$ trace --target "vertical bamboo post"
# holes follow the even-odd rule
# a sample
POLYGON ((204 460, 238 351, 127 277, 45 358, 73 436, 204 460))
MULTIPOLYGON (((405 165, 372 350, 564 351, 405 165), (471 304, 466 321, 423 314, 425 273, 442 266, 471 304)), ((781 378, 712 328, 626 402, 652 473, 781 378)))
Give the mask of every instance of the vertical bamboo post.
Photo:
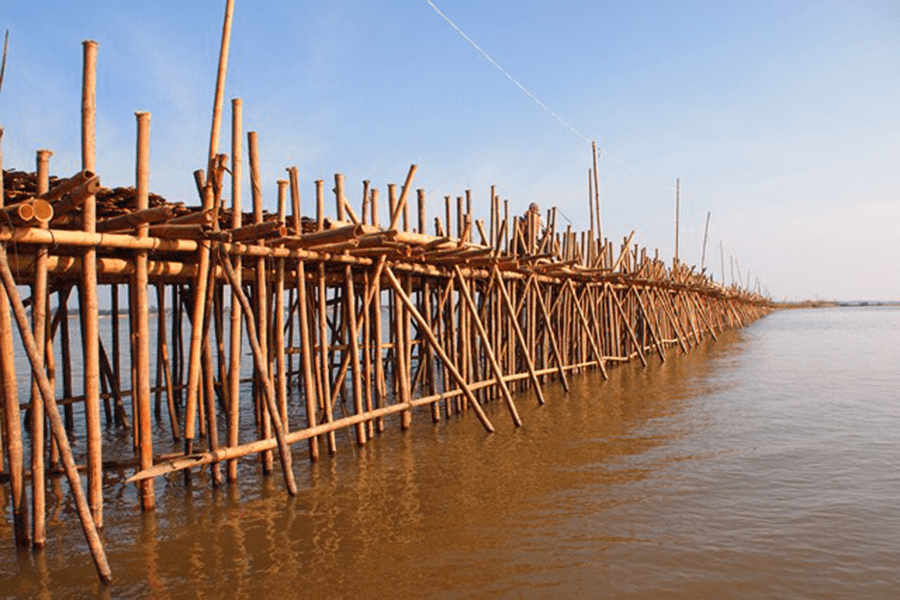
MULTIPOLYGON (((319 262, 318 271, 318 311, 320 355, 320 371, 322 375, 322 381, 323 391, 321 399, 325 413, 325 419, 328 424, 333 421, 330 387, 330 378, 331 374, 327 328, 327 296, 325 264, 319 262)), ((328 432, 327 439, 329 450, 332 454, 336 452, 336 438, 334 432, 328 432)))
MULTIPOLYGON (((347 334, 350 339, 344 341, 350 346, 348 350, 351 355, 352 380, 355 414, 359 415, 364 412, 359 350, 356 311, 356 303, 353 276, 351 266, 347 263, 345 270, 346 297, 344 303, 346 311, 347 334)), ((366 442, 366 428, 365 423, 358 423, 356 427, 357 443, 362 447, 366 442)))
MULTIPOLYGON (((266 367, 261 371, 257 371, 257 379, 261 388, 270 378, 270 362, 268 352, 268 327, 266 259, 261 255, 257 260, 256 269, 255 290, 254 294, 257 331, 259 336, 258 341, 262 354, 262 363, 259 367, 266 367)), ((254 222, 260 225, 263 221, 262 198, 259 165, 258 140, 258 133, 252 130, 248 135, 248 148, 250 167, 251 188, 254 218, 254 222)), ((264 404, 261 411, 262 420, 262 438, 271 438, 271 431, 273 415, 268 414, 268 406, 264 404)), ((265 451, 262 455, 263 473, 271 473, 273 466, 273 456, 271 451, 265 451)))
MULTIPOLYGON (((194 281, 193 305, 192 309, 190 345, 185 415, 184 442, 185 454, 192 454, 196 426, 199 399, 202 362, 203 326, 209 274, 210 256, 210 242, 204 240, 199 243, 197 269, 194 281)), ((213 201, 212 194, 212 184, 207 182, 203 195, 203 210, 212 208, 213 201)), ((190 478, 190 469, 185 469, 185 479, 190 478)))
MULTIPOLYGON (((110 287, 112 310, 111 318, 112 340, 112 357, 108 379, 110 388, 118 391, 122 389, 121 382, 120 353, 121 349, 120 338, 119 315, 120 310, 119 303, 118 284, 112 283, 110 287)), ((135 321, 135 314, 134 285, 129 285, 127 289, 129 298, 128 307, 128 314, 129 330, 132 334, 135 321)), ((139 437, 138 432, 139 420, 135 417, 132 421, 132 443, 137 456, 139 437)), ((128 346, 129 352, 131 377, 133 383, 135 380, 135 370, 137 363, 134 355, 135 347, 132 342, 128 346)), ((121 423, 124 416, 124 410, 119 406, 120 398, 116 398, 115 419, 117 424, 121 423)), ((137 417, 138 413, 136 404, 137 400, 136 394, 131 395, 131 405, 132 415, 137 417)), ((101 365, 105 351, 101 341, 101 365)), ((105 401, 104 406, 109 403, 105 401)))
POLYGON ((599 187, 598 165, 597 160, 599 153, 596 145, 596 141, 592 141, 593 174, 594 184, 594 200, 596 204, 596 225, 597 223, 596 237, 602 241, 603 237, 602 232, 601 211, 601 207, 599 187))
MULTIPOLYGON (((32 378, 31 401, 31 445, 33 534, 32 543, 34 548, 41 549, 46 541, 46 499, 44 451, 45 443, 45 417, 36 375, 32 378)), ((48 280, 48 252, 46 246, 39 246, 36 251, 35 266, 32 290, 32 318, 34 338, 41 352, 37 355, 40 371, 45 369, 48 280)), ((52 153, 48 150, 38 150, 36 159, 37 183, 36 190, 37 194, 47 193, 49 187, 49 160, 52 153)), ((47 223, 42 223, 41 228, 47 228, 47 223)))
MULTIPOLYGON (((422 349, 420 352, 420 360, 425 361, 425 374, 428 382, 427 393, 433 396, 436 392, 434 365, 433 350, 431 345, 424 336, 421 336, 422 349)), ((433 316, 432 307, 432 292, 429 278, 425 277, 422 284, 422 307, 428 327, 433 328, 432 323, 433 316)), ((440 405, 436 402, 431 405, 432 409, 432 418, 435 423, 440 421, 440 405)))
MULTIPOLYGON (((213 321, 216 338, 216 366, 218 374, 218 387, 216 388, 217 394, 222 410, 226 412, 226 418, 227 420, 228 392, 227 385, 228 377, 226 363, 224 320, 224 299, 225 293, 224 284, 214 279, 213 308, 213 321)), ((219 228, 217 223, 216 229, 219 228)))
MULTIPOLYGON (((201 324, 203 335, 202 354, 203 402, 200 406, 205 409, 200 416, 201 424, 205 418, 207 426, 207 442, 210 451, 215 452, 218 448, 218 432, 216 412, 214 370, 212 356, 212 342, 208 334, 211 320, 215 317, 213 307, 217 286, 214 280, 207 287, 204 311, 204 320, 201 324)), ((219 461, 213 461, 210 466, 213 487, 221 485, 222 479, 219 461)), ((216 257, 212 256, 210 268, 214 273, 216 257)))
MULTIPOLYGON (((307 286, 304 260, 298 260, 297 267, 297 290, 301 361, 303 373, 305 402, 308 428, 315 427, 317 420, 316 410, 317 400, 315 390, 313 368, 314 358, 313 354, 314 350, 309 328, 307 286)), ((302 235, 302 221, 298 169, 295 165, 289 170, 291 186, 292 209, 294 214, 294 235, 302 235)), ((308 440, 310 457, 313 462, 319 459, 318 440, 314 435, 308 440)))
MULTIPOLYGON (((373 393, 371 333, 371 309, 370 304, 364 301, 363 306, 361 326, 363 334, 362 348, 363 352, 363 386, 365 410, 370 413, 373 409, 373 393)), ((363 272, 364 297, 369 298, 373 291, 368 270, 363 272)), ((367 424, 367 436, 370 440, 375 434, 375 422, 370 420, 367 424)), ((363 223, 366 218, 366 211, 363 209, 363 223)))
MULTIPOLYGON (((87 446, 88 498, 96 527, 103 528, 102 463, 102 441, 99 410, 100 406, 99 307, 97 288, 97 255, 95 247, 88 247, 84 252, 82 260, 82 313, 84 353, 83 370, 87 446)), ((83 43, 82 126, 82 169, 95 171, 96 140, 95 130, 96 116, 96 96, 97 42, 89 40, 83 43)), ((83 205, 83 231, 93 234, 96 230, 96 196, 88 196, 83 205)))
POLYGON ((363 197, 361 211, 361 223, 364 225, 368 223, 368 214, 370 198, 370 180, 363 180, 363 197))
POLYGON ((448 195, 444 197, 445 202, 446 234, 449 238, 453 236, 451 227, 452 219, 451 197, 448 195))
MULTIPOLYGON (((408 403, 411 401, 413 393, 412 370, 411 366, 412 358, 411 320, 409 311, 404 308, 402 312, 401 331, 403 338, 402 349, 404 386, 403 387, 403 402, 408 403)), ((411 276, 407 274, 404 278, 404 288, 408 296, 412 297, 412 280, 411 276)), ((411 424, 412 414, 410 410, 404 413, 403 420, 408 428, 411 424)))
MULTIPOLYGON (((12 497, 15 544, 26 548, 30 543, 25 480, 20 408, 18 400, 18 390, 14 358, 14 352, 9 300, 5 288, 0 287, 0 343, 0 370, 2 370, 2 394, 4 406, 3 412, 7 446, 6 451, 9 467, 10 489, 12 497)), ((0 206, 5 205, 5 193, 3 183, 2 156, 2 141, 3 129, 0 127, 0 206)))
MULTIPOLYGON (((167 338, 166 323, 165 284, 161 281, 156 284, 157 288, 158 322, 158 360, 161 366, 162 375, 164 379, 171 432, 175 442, 180 441, 180 433, 173 389, 171 366, 169 358, 167 338)), ((161 383, 157 380, 157 386, 161 387, 161 383)))
MULTIPOLYGON (((4 179, 4 175, 2 167, 2 144, 3 128, 0 126, 0 209, 5 205, 4 179)), ((5 456, 7 443, 5 421, 0 425, 0 465, 5 464, 5 456)), ((0 383, 0 406, 3 402, 2 383, 0 383)), ((0 377, 2 377, 2 355, 0 355, 0 377)), ((0 408, 0 415, 3 415, 3 410, 0 408)), ((0 297, 1 301, 6 297, 0 297)))
POLYGON ((344 178, 342 174, 334 174, 335 186, 334 190, 336 206, 336 216, 339 221, 345 221, 344 190, 344 178))
POLYGON ((421 188, 417 190, 417 198, 418 232, 421 234, 425 234, 426 209, 425 202, 426 198, 425 195, 425 190, 421 188))
MULTIPOLYGON (((131 384, 138 409, 135 420, 138 424, 139 438, 139 470, 150 468, 153 463, 153 454, 150 400, 150 358, 149 335, 148 266, 148 251, 139 249, 135 254, 135 273, 133 277, 134 295, 136 302, 134 313, 137 320, 136 334, 133 343, 136 360, 136 380, 131 384)), ((147 112, 136 112, 137 127, 136 192, 136 210, 142 210, 149 208, 149 131, 151 114, 147 112)), ((142 509, 146 511, 155 509, 154 485, 152 478, 139 483, 142 509)), ((137 237, 148 237, 149 225, 140 225, 137 230, 137 237)))
POLYGON ((709 226, 711 211, 708 211, 707 213, 705 225, 704 230, 704 234, 700 268, 702 274, 705 270, 705 260, 707 243, 709 226))
POLYGON ((315 180, 316 192, 316 209, 317 231, 322 231, 324 228, 324 180, 315 180))
MULTIPOLYGON (((227 446, 238 446, 240 415, 240 365, 242 342, 241 305, 238 299, 238 291, 242 284, 242 259, 240 254, 236 254, 231 258, 235 277, 231 292, 229 356, 228 395, 229 400, 227 426, 227 446)), ((242 100, 235 97, 232 101, 231 173, 232 177, 232 229, 242 226, 241 190, 242 176, 242 100)), ((227 461, 226 472, 227 481, 233 484, 237 483, 237 458, 227 461)))
POLYGON ((590 237, 593 239, 595 228, 594 206, 593 191, 592 170, 589 168, 587 173, 589 197, 588 195, 589 212, 590 226, 589 224, 590 237))
MULTIPOLYGON (((382 299, 380 275, 375 275, 372 282, 374 302, 372 307, 373 313, 372 318, 374 325, 375 376, 376 404, 379 408, 385 406, 386 384, 384 371, 383 352, 382 346, 383 340, 383 332, 381 307, 382 299)), ((379 191, 376 187, 371 192, 371 221, 373 226, 378 227, 379 223, 378 205, 379 191)), ((376 422, 376 428, 379 433, 384 431, 384 420, 380 417, 376 422)))
MULTIPOLYGON (((314 349, 309 326, 307 287, 304 261, 300 260, 297 267, 298 305, 298 313, 301 344, 301 356, 303 372, 307 419, 307 426, 311 428, 316 426, 317 417, 316 412, 317 400, 315 390, 313 368, 314 359, 313 355, 314 349)), ((315 461, 319 459, 318 439, 314 436, 309 439, 309 446, 310 460, 315 461)))
MULTIPOLYGON (((403 328, 406 323, 404 315, 404 304, 395 298, 393 315, 394 319, 394 339, 393 350, 394 366, 393 370, 396 383, 395 403, 406 403, 411 396, 408 365, 406 358, 408 354, 406 346, 406 335, 403 328)), ((401 429, 406 430, 411 426, 411 411, 406 410, 401 413, 401 429)), ((394 186, 389 186, 392 214, 395 208, 394 186)))
MULTIPOLYGON (((70 348, 68 298, 72 289, 70 284, 65 290, 61 290, 58 294, 58 309, 61 313, 60 318, 60 342, 62 358, 63 382, 63 396, 69 398, 73 396, 71 353, 70 348)), ((74 430, 74 412, 71 404, 66 404, 64 410, 66 431, 74 430)), ((5 292, 0 291, 0 307, 2 307, 5 292)))
MULTIPOLYGON (((284 324, 285 258, 276 258, 275 285, 275 298, 273 328, 273 342, 275 347, 276 393, 281 419, 286 431, 288 430, 287 399, 287 388, 286 361, 284 331, 284 324)), ((285 222, 286 216, 286 210, 287 192, 289 181, 285 180, 277 180, 278 194, 278 222, 285 222)))

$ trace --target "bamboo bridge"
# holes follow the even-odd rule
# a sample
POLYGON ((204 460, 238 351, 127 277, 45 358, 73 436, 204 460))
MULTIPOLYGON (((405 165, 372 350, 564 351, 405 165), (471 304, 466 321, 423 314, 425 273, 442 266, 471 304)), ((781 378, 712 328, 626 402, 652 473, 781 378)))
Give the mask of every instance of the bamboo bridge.
POLYGON ((351 202, 342 175, 335 175, 332 190, 315 180, 308 205, 301 202, 300 172, 291 166, 277 183, 277 212, 264 212, 257 134, 243 134, 241 100, 232 100, 230 155, 217 152, 222 100, 218 89, 209 163, 195 174, 200 205, 175 204, 149 192, 149 113, 137 113, 136 180, 133 187, 105 189, 96 174, 94 141, 96 42, 85 42, 82 108, 82 170, 68 177, 50 177, 50 151, 37 150, 36 172, 2 172, 0 202, 0 388, 3 416, 1 462, 11 495, 16 544, 40 548, 46 540, 46 479, 66 475, 101 581, 112 579, 98 531, 103 525, 103 469, 129 470, 144 510, 154 509, 156 477, 205 473, 211 485, 237 484, 239 458, 257 456, 265 473, 279 469, 288 495, 297 493, 291 462, 303 455, 316 462, 339 450, 337 431, 348 430, 355 445, 374 443, 386 427, 439 421, 464 412, 488 433, 498 428, 482 408, 489 402, 503 402, 513 427, 523 425, 516 405, 525 389, 543 405, 542 385, 567 385, 572 374, 598 369, 604 378, 617 363, 638 360, 645 366, 754 321, 772 310, 768 299, 733 286, 727 287, 677 261, 668 263, 632 242, 633 234, 617 242, 604 239, 597 226, 583 232, 557 226, 557 210, 532 207, 517 215, 492 187, 482 215, 473 213, 472 193, 436 200, 413 188, 416 166, 411 166, 402 185, 388 185, 384 195, 366 180, 359 201, 351 202), (112 344, 101 343, 99 297, 109 291, 112 344), (103 446, 104 427, 126 431, 124 448, 103 446), (16 371, 16 339, 20 339, 32 370, 16 371), (251 185, 250 211, 242 204, 241 183, 246 165, 251 185), (129 340, 119 339, 119 318, 127 312, 129 340), (77 455, 69 443, 75 430, 86 440, 77 455), (21 378, 31 378, 31 395, 19 397, 21 378), (252 367, 250 382, 240 375, 252 367))

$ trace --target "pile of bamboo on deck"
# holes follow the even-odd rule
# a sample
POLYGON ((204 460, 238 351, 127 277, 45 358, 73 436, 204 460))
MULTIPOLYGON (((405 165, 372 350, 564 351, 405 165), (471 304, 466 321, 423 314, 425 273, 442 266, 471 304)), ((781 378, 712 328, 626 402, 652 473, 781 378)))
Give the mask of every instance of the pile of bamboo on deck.
POLYGON ((632 243, 633 234, 616 244, 594 233, 558 229, 554 208, 542 215, 535 204, 519 216, 491 188, 486 221, 472 213, 472 194, 444 198, 430 235, 426 208, 435 204, 412 186, 417 167, 411 166, 403 184, 386 186, 388 222, 380 222, 382 191, 365 181, 358 205, 349 200, 342 175, 334 176, 334 216, 326 216, 326 183, 315 181, 313 218, 302 217, 300 172, 293 166, 277 184, 277 213, 264 214, 257 134, 246 135, 253 212, 244 212, 241 195, 244 143, 241 100, 233 100, 231 156, 211 152, 208 169, 195 173, 201 205, 192 209, 149 194, 149 113, 137 113, 136 187, 104 190, 94 170, 92 76, 96 45, 85 43, 83 170, 66 179, 49 178, 49 151, 38 151, 36 173, 6 172, 0 215, 0 390, 3 396, 3 455, 11 491, 17 544, 45 543, 46 477, 62 469, 69 479, 101 579, 111 577, 97 533, 103 518, 103 426, 128 430, 129 448, 112 449, 117 459, 131 453, 143 509, 155 507, 154 477, 208 465, 212 485, 238 481, 238 458, 258 454, 265 473, 274 470, 276 451, 287 491, 295 495, 291 446, 305 440, 310 460, 338 451, 337 431, 348 428, 361 446, 383 431, 391 414, 405 430, 417 413, 434 422, 470 410, 489 433, 496 430, 483 406, 501 399, 515 427, 522 424, 513 393, 528 390, 543 405, 542 385, 552 378, 568 389, 568 374, 598 368, 605 378, 610 364, 637 359, 647 366, 652 353, 664 361, 674 348, 683 352, 729 328, 744 326, 771 310, 766 298, 717 283, 675 261, 672 267, 632 243), (12 315, 28 353, 34 381, 30 399, 18 399, 12 315), (68 312, 76 290, 83 356, 83 393, 77 396, 68 312), (128 291, 130 383, 122 374, 123 341, 119 337, 119 286, 128 291), (109 348, 100 341, 98 286, 109 286, 113 337, 109 348), (68 439, 76 430, 86 438, 87 493, 83 492, 68 439), (241 394, 242 337, 246 336, 252 351, 252 394, 241 394), (156 293, 156 355, 150 348, 150 289, 156 293), (30 436, 31 503, 28 507, 23 440, 30 436), (165 455, 153 454, 166 437, 184 446, 165 455), (22 301, 18 290, 30 285, 30 297, 22 301))

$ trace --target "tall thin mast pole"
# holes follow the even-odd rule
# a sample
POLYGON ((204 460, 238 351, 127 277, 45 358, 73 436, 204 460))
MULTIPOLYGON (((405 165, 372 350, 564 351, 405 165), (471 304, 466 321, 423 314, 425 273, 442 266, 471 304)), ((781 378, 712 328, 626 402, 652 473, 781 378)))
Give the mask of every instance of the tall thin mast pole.
POLYGON ((701 274, 704 270, 705 266, 705 258, 706 250, 708 235, 708 231, 711 213, 709 210, 707 213, 705 228, 704 232, 703 245, 701 257, 701 274))
POLYGON ((603 237, 602 233, 601 214, 601 208, 599 192, 598 160, 598 153, 595 140, 592 144, 593 168, 594 190, 594 200, 596 204, 595 214, 596 212, 597 238, 602 241, 603 237))
POLYGON ((679 226, 680 204, 680 180, 676 178, 676 200, 675 223, 675 243, 674 262, 677 264, 679 260, 679 226))

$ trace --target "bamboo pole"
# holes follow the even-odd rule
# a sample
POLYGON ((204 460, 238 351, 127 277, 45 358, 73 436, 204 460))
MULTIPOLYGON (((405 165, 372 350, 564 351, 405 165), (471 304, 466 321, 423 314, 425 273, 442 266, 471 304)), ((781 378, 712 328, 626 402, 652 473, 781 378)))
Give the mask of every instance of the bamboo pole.
POLYGON ((472 406, 481 423, 488 432, 493 433, 494 428, 475 398, 469 386, 437 340, 432 330, 428 327, 427 323, 406 294, 390 267, 385 266, 384 273, 400 301, 404 304, 441 359, 448 368, 453 378, 462 389, 468 401, 472 406))
POLYGON ((636 288, 631 288, 631 291, 637 300, 639 308, 644 315, 644 319, 648 330, 649 330, 658 354, 662 362, 665 362, 665 356, 664 345, 658 332, 658 325, 654 326, 654 322, 650 316, 639 292, 636 288))
MULTIPOLYGON (((165 286, 163 282, 157 282, 157 307, 158 331, 157 335, 158 345, 158 358, 164 380, 170 426, 174 442, 180 441, 180 433, 174 396, 171 367, 168 350, 166 327, 165 286)), ((162 387, 157 380, 157 388, 162 387)))
POLYGON ((226 6, 224 18, 216 81, 208 157, 209 161, 209 167, 206 180, 211 180, 213 176, 213 160, 217 154, 220 134, 222 108, 224 101, 224 91, 226 78, 233 14, 234 0, 226 0, 226 6))
MULTIPOLYGON (((362 422, 391 414, 395 414, 411 408, 437 402, 444 398, 463 394, 465 390, 460 389, 441 393, 403 403, 395 404, 358 415, 353 415, 314 427, 290 433, 286 437, 286 441, 290 444, 319 435, 355 425, 362 422)), ((266 439, 252 442, 239 447, 231 447, 212 452, 177 458, 166 463, 159 464, 130 478, 129 482, 162 475, 182 469, 194 467, 210 462, 238 457, 276 447, 276 440, 266 439)), ((490 379, 467 386, 471 392, 495 384, 495 380, 490 379)), ((589 361, 568 365, 563 370, 575 370, 595 364, 595 359, 589 361)), ((504 376, 504 381, 515 381, 530 377, 526 372, 504 376)), ((555 366, 538 371, 538 376, 556 370, 555 366)), ((628 291, 635 291, 632 286, 628 291)))
POLYGON ((522 422, 508 388, 503 379, 504 375, 495 355, 486 330, 479 317, 478 312, 467 285, 465 279, 458 266, 454 264, 454 271, 459 282, 463 298, 468 309, 471 320, 482 340, 482 344, 485 350, 492 369, 498 382, 509 411, 515 425, 520 428, 522 422))
MULTIPOLYGON (((307 427, 314 427, 316 423, 316 410, 317 400, 314 383, 313 366, 314 358, 313 354, 314 350, 309 325, 307 286, 304 261, 298 261, 297 269, 298 313, 301 344, 301 360, 303 372, 307 419, 307 427)), ((310 438, 309 443, 310 460, 317 461, 319 456, 318 441, 314 438, 310 438)))
MULTIPOLYGON (((412 357, 411 322, 409 311, 400 303, 401 309, 399 316, 399 335, 400 344, 397 352, 401 359, 401 367, 402 389, 401 402, 407 403, 411 401, 413 393, 412 384, 412 371, 411 367, 412 357)), ((412 411, 404 411, 401 415, 401 426, 405 429, 411 427, 412 411)), ((408 297, 412 297, 412 290, 411 277, 407 273, 403 277, 404 290, 408 297)), ((407 216, 404 211, 404 229, 408 230, 407 216)))
POLYGON ((680 208, 680 179, 676 179, 676 199, 675 222, 675 240, 674 263, 677 265, 679 261, 679 230, 680 208))
MULTIPOLYGON (((184 439, 185 454, 191 454, 196 428, 200 386, 202 359, 203 327, 206 293, 208 285, 210 258, 210 242, 204 241, 199 243, 198 254, 198 265, 194 285, 189 356, 185 414, 184 439)), ((204 186, 203 205, 204 209, 212 207, 213 201, 211 183, 204 186)), ((190 472, 186 471, 184 476, 189 477, 190 472)))
MULTIPOLYGON (((46 495, 44 461, 45 431, 43 404, 40 401, 40 390, 33 376, 31 394, 31 458, 32 480, 32 546, 38 550, 44 546, 46 539, 46 495)), ((46 247, 37 248, 35 270, 32 289, 32 319, 34 338, 39 345, 40 351, 37 356, 40 370, 45 370, 47 309, 48 297, 48 275, 47 266, 48 252, 46 247)), ((49 160, 52 153, 48 150, 38 150, 36 162, 37 194, 47 193, 49 187, 49 160)), ((41 223, 43 228, 47 227, 46 223, 41 223)))
MULTIPOLYGON (((380 272, 376 271, 372 278, 372 286, 370 292, 375 300, 372 309, 372 320, 374 324, 374 332, 375 344, 374 348, 375 360, 375 387, 376 393, 375 404, 378 408, 385 406, 386 386, 384 368, 382 344, 383 340, 383 327, 381 317, 381 311, 382 293, 380 272)), ((378 204, 379 191, 376 187, 370 191, 371 201, 371 222, 376 228, 379 224, 378 204)), ((384 419, 376 419, 375 428, 380 434, 384 429, 384 419)), ((378 263, 384 263, 383 259, 378 263)))
MULTIPOLYGON (((41 367, 40 353, 28 324, 26 311, 19 297, 15 281, 9 268, 5 246, 0 246, 0 273, 6 293, 12 305, 23 343, 41 392, 46 414, 49 418, 52 432, 58 443, 65 470, 75 501, 82 527, 102 584, 111 583, 112 576, 90 507, 84 493, 61 417, 49 382, 41 367)), ((3 306, 8 306, 4 301, 3 306)))
MULTIPOLYGON (((262 354, 261 366, 265 368, 257 371, 256 376, 258 388, 262 388, 270 378, 269 343, 268 338, 269 322, 267 300, 268 296, 267 287, 267 269, 265 257, 259 256, 256 262, 254 289, 254 313, 259 337, 258 341, 262 354)), ((262 198, 259 164, 258 133, 251 130, 248 134, 248 148, 254 221, 257 225, 263 223, 262 198)), ((268 413, 268 405, 264 404, 260 406, 261 424, 261 434, 263 438, 271 437, 271 429, 274 416, 268 413)), ((273 454, 267 451, 261 455, 263 472, 267 474, 271 472, 273 467, 273 454)))
MULTIPOLYGON (((319 330, 320 360, 320 372, 322 376, 322 382, 323 392, 321 398, 325 414, 325 420, 328 424, 333 421, 333 416, 330 386, 330 375, 331 371, 328 347, 327 324, 327 294, 325 264, 320 262, 318 269, 318 308, 319 330)), ((334 454, 336 450, 336 439, 332 431, 328 436, 327 441, 330 453, 334 454)))
POLYGON ((408 196, 411 189, 412 181, 418 167, 414 164, 411 165, 401 191, 400 197, 391 215, 390 226, 389 224, 388 230, 393 230, 397 229, 400 218, 404 211, 406 206, 408 196))
MULTIPOLYGON (((10 307, 5 288, 0 290, 0 369, 2 376, 2 394, 4 407, 3 414, 7 458, 9 467, 10 491, 12 498, 14 538, 17 546, 26 547, 30 544, 28 521, 28 508, 24 475, 24 463, 21 424, 21 415, 18 402, 18 390, 15 367, 13 341, 10 316, 10 307)), ((3 183, 2 156, 2 143, 3 129, 0 127, 0 206, 4 204, 5 195, 3 183)))
POLYGON ((711 211, 708 211, 707 213, 705 225, 704 230, 704 234, 700 268, 702 274, 705 270, 705 262, 708 234, 711 211))
MULTIPOLYGON (((350 265, 345 265, 346 296, 345 301, 347 332, 349 338, 350 352, 352 367, 352 382, 355 414, 360 414, 364 413, 359 350, 358 340, 359 332, 357 325, 355 291, 352 270, 350 265)), ((363 446, 366 442, 366 429, 364 423, 358 423, 356 431, 358 445, 363 446)))
POLYGON ((640 344, 634 331, 627 319, 626 312, 617 296, 612 289, 611 285, 607 283, 606 286, 608 292, 624 323, 641 361, 643 366, 647 367, 648 365, 640 344))
MULTIPOLYGON (((83 303, 81 307, 84 350, 83 373, 88 464, 88 498, 97 528, 103 528, 102 459, 102 440, 99 411, 100 373, 99 346, 99 309, 96 270, 97 253, 95 248, 89 247, 83 253, 82 294, 83 303)), ((82 114, 82 168, 86 171, 95 171, 96 139, 95 133, 96 111, 96 98, 97 42, 88 40, 83 43, 83 77, 81 110, 82 114)), ((96 225, 96 197, 90 194, 83 203, 83 231, 87 234, 94 233, 96 225)))
MULTIPOLYGON (((203 331, 202 362, 201 368, 203 381, 203 402, 200 406, 206 410, 201 411, 200 419, 202 425, 205 411, 208 447, 213 451, 218 448, 218 433, 215 398, 214 370, 211 351, 212 343, 207 332, 209 331, 210 321, 214 318, 213 311, 214 298, 217 286, 212 282, 207 288, 204 311, 204 320, 200 325, 203 331)), ((211 466, 211 477, 213 486, 217 487, 222 484, 221 470, 218 462, 214 462, 211 466)), ((212 269, 217 257, 212 256, 212 269)))
MULTIPOLYGON (((517 339, 522 349, 530 377, 534 386, 535 392, 538 398, 538 402, 542 405, 546 403, 545 399, 543 395, 540 383, 535 372, 535 367, 526 342, 525 337, 516 319, 511 317, 511 322, 513 326, 517 339)), ((502 280, 502 275, 495 265, 494 271, 500 294, 509 312, 512 313, 514 309, 510 298, 502 280)))
MULTIPOLYGON (((240 363, 242 342, 241 309, 237 291, 242 287, 242 259, 239 254, 231 257, 235 280, 231 290, 230 335, 229 355, 228 392, 229 401, 227 425, 227 445, 237 447, 239 438, 240 408, 240 363)), ((231 164, 232 186, 232 228, 241 227, 242 142, 242 100, 236 97, 232 102, 232 160, 231 164)), ((237 460, 229 460, 226 467, 226 476, 229 483, 237 484, 237 460)))
POLYGON ((255 325, 250 304, 242 290, 239 286, 235 286, 234 272, 223 254, 222 257, 222 264, 230 284, 235 287, 244 312, 245 322, 257 372, 263 374, 265 379, 260 387, 271 418, 279 453, 281 465, 287 491, 292 497, 298 493, 291 467, 291 454, 285 438, 285 433, 276 403, 273 379, 267 375, 266 355, 260 342, 261 338, 255 325))
MULTIPOLYGON (((136 361, 136 380, 132 383, 138 409, 135 419, 139 424, 139 462, 141 470, 152 466, 153 460, 152 430, 150 400, 150 354, 149 341, 148 254, 147 250, 138 250, 135 256, 136 268, 133 280, 134 297, 136 301, 134 313, 137 320, 137 325, 133 342, 136 361)), ((140 211, 149 208, 149 142, 150 112, 136 112, 137 126, 136 193, 136 209, 140 211)), ((141 505, 143 510, 147 511, 155 509, 155 496, 153 482, 145 482, 140 485, 141 505)), ((147 237, 148 226, 140 225, 137 232, 138 237, 147 237)))
MULTIPOLYGON (((430 343, 423 341, 424 346, 421 350, 420 355, 420 361, 424 361, 426 367, 425 370, 429 395, 434 395, 436 391, 433 350, 430 343)), ((422 293, 422 310, 426 319, 428 327, 433 328, 432 293, 430 282, 428 278, 424 278, 422 293)), ((440 421, 440 407, 437 402, 432 405, 432 420, 436 423, 440 421)), ((424 214, 422 214, 422 222, 420 222, 420 226, 424 224, 424 214)))
MULTIPOLYGON (((406 336, 403 328, 406 323, 403 304, 395 299, 393 303, 393 344, 392 353, 394 362, 393 373, 395 385, 395 402, 406 404, 411 395, 409 388, 409 372, 406 361, 407 352, 406 347, 406 336)), ((407 410, 402 413, 400 423, 401 429, 406 430, 411 426, 411 412, 407 410)), ((393 192, 391 195, 392 213, 396 205, 393 199, 393 192)))
POLYGON ((596 356, 596 364, 599 366, 604 379, 608 379, 608 374, 606 370, 602 353, 597 343, 594 335, 588 323, 580 302, 571 279, 568 279, 566 282, 575 307, 590 345, 596 356))
POLYGON ((592 141, 593 174, 594 182, 594 198, 596 205, 596 218, 597 228, 596 235, 597 239, 602 240, 603 238, 601 218, 601 205, 599 187, 599 173, 597 161, 599 153, 596 145, 596 141, 592 141))
MULTIPOLYGON (((276 389, 278 404, 283 424, 288 428, 287 401, 287 385, 285 343, 284 335, 285 325, 284 321, 285 265, 285 258, 277 258, 275 266, 275 272, 274 293, 275 297, 273 325, 273 340, 275 355, 276 389)), ((287 190, 290 181, 284 180, 278 180, 278 220, 284 223, 286 212, 287 190)))
MULTIPOLYGON (((370 413, 374 407, 372 352, 371 328, 371 311, 364 301, 360 325, 363 333, 362 345, 363 357, 362 375, 365 411, 370 413)), ((363 283, 364 295, 368 296, 372 288, 369 271, 363 271, 363 283)), ((366 425, 367 440, 373 438, 375 434, 375 421, 368 421, 366 425)), ((363 208, 363 222, 367 217, 367 210, 363 208)), ((368 207, 368 190, 366 190, 367 200, 363 205, 368 207)))

